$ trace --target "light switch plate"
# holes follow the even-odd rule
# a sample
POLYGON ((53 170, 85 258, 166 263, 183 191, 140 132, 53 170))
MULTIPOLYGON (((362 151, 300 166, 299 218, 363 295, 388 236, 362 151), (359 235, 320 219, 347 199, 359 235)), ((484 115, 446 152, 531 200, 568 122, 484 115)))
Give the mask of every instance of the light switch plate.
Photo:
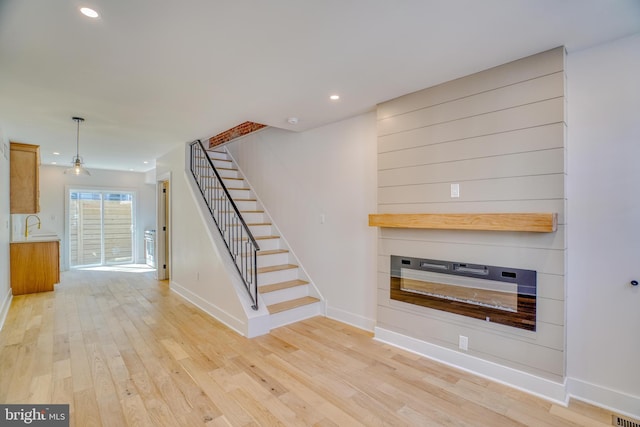
POLYGON ((451 198, 459 198, 460 196, 460 188, 458 183, 453 183, 455 184, 451 184, 451 198))

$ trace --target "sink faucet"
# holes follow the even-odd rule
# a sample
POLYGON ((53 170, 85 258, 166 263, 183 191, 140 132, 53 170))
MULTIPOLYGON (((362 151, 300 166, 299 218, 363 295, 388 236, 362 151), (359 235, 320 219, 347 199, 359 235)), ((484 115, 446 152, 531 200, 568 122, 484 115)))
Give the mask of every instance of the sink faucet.
POLYGON ((41 222, 40 218, 36 215, 28 215, 25 220, 25 238, 28 238, 29 234, 29 219, 30 217, 34 217, 38 220, 37 224, 39 230, 41 227, 41 222))

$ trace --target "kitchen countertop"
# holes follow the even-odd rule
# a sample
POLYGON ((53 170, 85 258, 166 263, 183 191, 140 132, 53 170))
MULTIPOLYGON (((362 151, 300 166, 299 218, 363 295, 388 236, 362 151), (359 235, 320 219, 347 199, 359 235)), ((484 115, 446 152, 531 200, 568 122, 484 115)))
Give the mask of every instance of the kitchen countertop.
POLYGON ((10 243, 28 243, 49 242, 60 241, 61 239, 56 235, 39 235, 31 235, 26 238, 23 237, 19 239, 15 240, 11 240, 10 243))

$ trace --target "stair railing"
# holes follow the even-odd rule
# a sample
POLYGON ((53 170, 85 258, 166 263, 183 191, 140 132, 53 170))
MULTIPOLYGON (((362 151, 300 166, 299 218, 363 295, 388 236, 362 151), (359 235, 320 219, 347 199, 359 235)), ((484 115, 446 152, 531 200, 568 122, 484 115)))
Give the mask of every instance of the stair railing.
POLYGON ((252 301, 254 310, 258 310, 257 267, 257 254, 259 247, 231 196, 214 164, 208 155, 201 141, 197 140, 190 144, 190 169, 203 197, 211 215, 219 230, 252 301))

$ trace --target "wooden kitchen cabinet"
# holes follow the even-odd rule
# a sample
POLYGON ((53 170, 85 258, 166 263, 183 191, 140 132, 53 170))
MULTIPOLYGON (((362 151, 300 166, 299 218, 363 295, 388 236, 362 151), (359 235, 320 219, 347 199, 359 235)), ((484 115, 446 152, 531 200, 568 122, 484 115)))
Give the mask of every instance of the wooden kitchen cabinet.
POLYGON ((60 283, 59 254, 59 240, 54 241, 24 242, 10 243, 10 266, 12 294, 17 295, 39 292, 54 291, 54 284, 60 283))
POLYGON ((10 214, 34 214, 39 212, 39 146, 12 142, 10 144, 10 214))

